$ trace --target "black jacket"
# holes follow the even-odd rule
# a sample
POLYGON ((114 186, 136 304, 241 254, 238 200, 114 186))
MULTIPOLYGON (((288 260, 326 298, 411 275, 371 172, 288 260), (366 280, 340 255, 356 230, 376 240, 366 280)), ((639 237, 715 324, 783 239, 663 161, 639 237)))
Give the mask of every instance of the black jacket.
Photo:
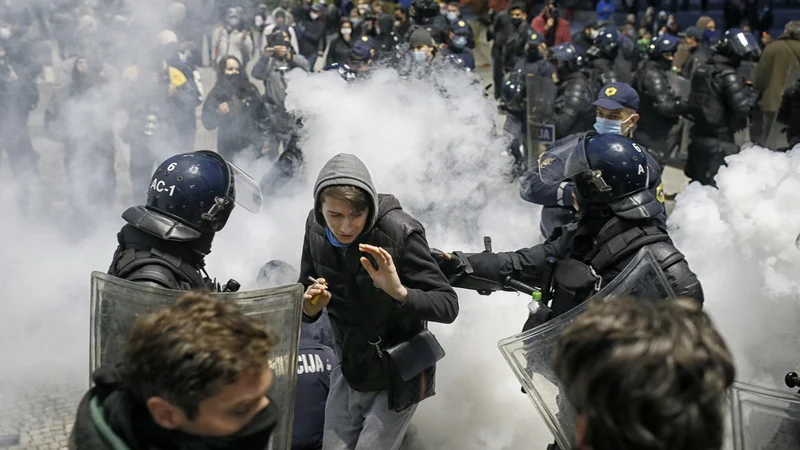
POLYGON ((591 129, 596 117, 595 108, 592 104, 596 96, 589 81, 581 71, 570 73, 564 80, 559 80, 556 97, 553 106, 553 110, 555 118, 555 131, 557 139, 576 133, 591 129))
POLYGON ((710 59, 707 65, 703 65, 697 68, 691 81, 691 94, 688 109, 695 123, 692 129, 692 136, 712 137, 721 141, 733 143, 733 132, 745 128, 749 115, 757 100, 757 96, 753 88, 747 84, 743 77, 737 73, 736 67, 731 60, 720 54, 714 54, 710 59))
MULTIPOLYGON (((637 124, 637 130, 645 133, 657 141, 666 143, 667 136, 671 128, 677 124, 681 115, 686 115, 689 106, 673 90, 668 79, 664 68, 656 61, 647 61, 635 77, 632 86, 640 96, 640 105, 638 111, 640 118, 637 124)), ((648 147, 655 148, 656 146, 651 143, 648 147)))
POLYGON ((352 47, 355 38, 351 34, 351 39, 348 43, 340 33, 331 43, 326 60, 326 67, 336 63, 341 64, 347 64, 349 60, 352 47))
MULTIPOLYGON (((558 275, 560 265, 572 260, 594 268, 602 279, 601 288, 611 282, 634 259, 640 248, 648 248, 653 254, 667 278, 669 285, 678 297, 690 297, 702 303, 704 298, 701 284, 689 267, 684 257, 673 245, 665 230, 658 228, 652 220, 628 221, 615 216, 597 230, 578 221, 558 229, 551 239, 540 245, 511 252, 467 254, 467 258, 473 270, 473 276, 504 284, 507 276, 534 286, 544 285, 548 257, 553 257, 557 260, 553 278, 552 311, 558 316, 578 305, 594 294, 594 280, 584 287, 565 287, 558 275), (615 256, 610 259, 605 257, 610 249, 615 256)), ((456 275, 454 285, 458 286, 464 275, 456 275)), ((454 271, 443 262, 446 271, 454 271)))
POLYGON ((788 124, 787 137, 790 149, 800 142, 800 79, 793 84, 793 85, 786 89, 782 98, 780 108, 778 114, 778 120, 784 124, 788 124))
MULTIPOLYGON (((380 246, 391 254, 401 280, 409 292, 407 300, 401 305, 375 286, 358 259, 363 255, 355 244, 343 250, 333 246, 326 236, 325 228, 319 223, 313 209, 307 219, 300 274, 300 282, 308 285, 307 277, 325 278, 332 298, 327 308, 341 360, 342 372, 350 387, 359 391, 376 391, 386 389, 381 361, 374 346, 369 343, 374 337, 374 329, 365 325, 369 319, 380 334, 383 349, 406 341, 425 328, 427 321, 450 323, 454 321, 458 312, 457 297, 431 255, 422 225, 402 210, 399 201, 392 195, 379 195, 378 200, 378 213, 375 218, 375 225, 363 232, 356 242, 380 246)), ((303 317, 307 321, 315 318, 303 317)))
POLYGON ((702 64, 706 64, 711 55, 711 50, 705 43, 701 43, 691 51, 691 53, 684 62, 681 71, 682 75, 688 79, 691 79, 696 69, 702 64))
POLYGON ((615 68, 615 62, 601 57, 598 57, 589 61, 586 68, 588 77, 592 83, 595 90, 595 95, 605 85, 616 82, 623 81, 620 77, 615 68))
POLYGON ((326 44, 326 26, 325 22, 321 17, 316 20, 312 20, 307 16, 295 16, 299 21, 295 27, 297 34, 300 54, 308 58, 316 54, 324 49, 326 44))
POLYGON ((247 149, 260 149, 264 142, 263 134, 268 112, 257 88, 246 79, 246 75, 241 75, 237 81, 231 82, 224 78, 219 79, 208 95, 202 109, 202 122, 206 129, 211 130, 218 128, 218 152, 226 158, 232 158, 235 154, 247 149), (230 111, 223 115, 219 114, 218 108, 221 103, 228 103, 230 111))
POLYGON ((506 71, 511 71, 516 63, 520 58, 524 58, 525 54, 525 44, 531 31, 529 22, 522 21, 524 22, 510 33, 508 40, 505 44, 503 50, 503 60, 506 71))

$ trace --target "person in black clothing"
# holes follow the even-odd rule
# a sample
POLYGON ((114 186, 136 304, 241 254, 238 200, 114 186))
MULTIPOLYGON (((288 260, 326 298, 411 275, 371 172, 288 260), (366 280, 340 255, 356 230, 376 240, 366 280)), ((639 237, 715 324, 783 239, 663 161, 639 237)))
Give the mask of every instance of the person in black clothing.
POLYGON ((782 123, 789 125, 786 131, 788 144, 788 149, 791 149, 800 142, 800 80, 797 80, 793 85, 786 89, 783 95, 778 113, 777 120, 782 123))
POLYGON ((670 140, 670 131, 678 124, 680 116, 688 113, 688 106, 679 95, 673 91, 666 74, 671 71, 674 53, 677 49, 680 41, 678 37, 665 34, 649 45, 649 59, 636 75, 632 86, 640 96, 640 118, 635 135, 637 142, 646 146, 659 163, 663 165, 669 155, 672 146, 670 140))
POLYGON ((684 171, 686 176, 703 184, 714 185, 714 177, 719 169, 724 163, 725 156, 738 153, 739 149, 734 140, 734 133, 745 128, 749 117, 757 100, 757 93, 736 70, 743 60, 756 60, 760 54, 759 45, 750 33, 735 28, 726 31, 721 41, 714 47, 712 55, 707 64, 697 68, 691 82, 691 96, 689 102, 689 112, 694 121, 688 150, 689 154, 684 171))
POLYGON ((468 46, 469 38, 471 34, 471 30, 465 21, 460 19, 451 25, 447 47, 442 52, 442 56, 455 55, 461 59, 464 67, 474 71, 476 67, 474 55, 468 46))
POLYGON ((574 181, 573 204, 578 213, 576 220, 560 228, 543 244, 511 252, 453 253, 434 252, 441 267, 453 286, 471 289, 494 291, 506 287, 508 278, 541 287, 542 299, 538 310, 530 315, 523 329, 528 330, 571 310, 614 280, 643 247, 649 249, 663 271, 674 293, 679 297, 689 297, 702 304, 704 300, 702 286, 683 256, 674 246, 666 230, 653 220, 664 211, 663 205, 648 187, 650 176, 643 149, 629 139, 620 135, 589 132, 570 144, 544 153, 540 159, 541 178, 547 183, 558 184, 568 179, 574 181), (555 161, 564 161, 568 163, 549 165, 555 161))
POLYGON ((586 24, 582 30, 572 35, 572 43, 584 50, 589 49, 593 45, 595 40, 600 33, 600 27, 596 21, 593 21, 586 24))
POLYGON ((353 30, 353 25, 349 18, 343 17, 341 21, 339 32, 337 37, 331 42, 326 61, 326 66, 329 66, 333 64, 347 64, 354 41, 353 30))
POLYGON ((622 81, 615 69, 615 62, 619 54, 620 40, 619 32, 614 27, 605 27, 595 40, 594 45, 586 51, 587 65, 587 73, 592 81, 596 92, 603 86, 615 82, 622 81))
POLYGON ((409 34, 409 28, 413 25, 413 21, 410 19, 409 12, 408 8, 398 7, 394 13, 395 21, 394 26, 396 35, 401 39, 401 42, 405 42, 409 34))
POLYGON ((311 71, 313 71, 316 59, 322 54, 327 44, 326 39, 325 26, 325 22, 322 16, 324 9, 324 5, 320 4, 315 4, 311 8, 306 16, 294 17, 297 22, 295 26, 298 36, 300 54, 304 56, 308 61, 311 71))
POLYGON ((392 15, 386 14, 380 14, 375 23, 375 27, 367 31, 367 36, 373 40, 373 46, 378 56, 383 57, 394 54, 397 48, 400 43, 400 39, 394 30, 394 20, 392 15))
POLYGON ((120 365, 99 368, 92 375, 92 387, 80 401, 68 444, 70 450, 159 449, 195 448, 210 449, 265 449, 280 421, 290 419, 285 405, 279 405, 270 398, 270 390, 276 378, 268 362, 277 342, 274 331, 252 317, 244 314, 236 304, 192 291, 181 296, 176 304, 136 318, 120 365))
POLYGON ((527 42, 524 47, 524 56, 518 59, 512 70, 521 72, 526 75, 531 74, 542 77, 548 78, 552 78, 554 71, 553 64, 543 58, 547 52, 544 41, 544 35, 529 29, 527 42))
POLYGON ((415 404, 431 394, 435 381, 435 362, 421 372, 415 371, 412 383, 393 384, 392 395, 387 394, 388 382, 382 361, 382 351, 421 335, 428 321, 452 323, 458 314, 457 296, 431 256, 422 225, 404 211, 395 196, 377 193, 368 170, 356 156, 340 153, 328 161, 319 174, 314 190, 314 207, 310 212, 306 223, 299 282, 308 286, 303 301, 303 321, 310 322, 318 320, 324 307, 328 310, 341 363, 331 374, 331 387, 325 419, 324 448, 368 448, 397 450, 416 409, 415 404), (309 277, 316 279, 317 283, 309 283, 309 277), (413 396, 403 401, 405 394, 413 396))
POLYGON ((503 48, 503 56, 504 72, 511 72, 518 59, 525 56, 525 45, 529 38, 532 31, 525 12, 524 5, 515 3, 509 9, 513 28, 503 48))
POLYGON ((332 349, 315 339, 311 334, 309 324, 303 323, 301 329, 301 335, 299 345, 297 387, 295 397, 295 406, 291 450, 321 450, 322 446, 325 421, 325 412, 327 400, 330 390, 330 381, 332 369, 339 365, 339 360, 332 349))
POLYGON ((260 156, 264 140, 264 124, 267 119, 267 110, 258 90, 248 79, 238 59, 230 55, 221 61, 218 69, 217 82, 208 95, 202 111, 202 121, 207 130, 219 128, 217 140, 217 151, 229 161, 245 152, 250 159, 260 156))
POLYGON ((681 75, 690 80, 698 66, 707 62, 711 54, 711 50, 705 41, 702 30, 694 26, 687 28, 683 34, 684 39, 684 43, 689 52, 689 55, 684 62, 680 69, 681 75))
POLYGON ((581 70, 583 62, 583 53, 580 47, 569 43, 565 43, 550 49, 550 60, 556 67, 557 91, 553 107, 556 139, 559 139, 572 134, 585 131, 590 129, 595 120, 595 109, 592 103, 596 97, 589 81, 581 70))
MULTIPOLYGON (((521 24, 523 19, 512 19, 510 12, 502 11, 495 16, 494 21, 490 30, 487 34, 487 39, 493 42, 491 51, 492 65, 492 76, 494 92, 494 96, 496 100, 500 100, 503 82, 504 72, 504 53, 505 47, 513 31, 516 27, 513 21, 518 20, 521 24)), ((521 9, 517 9, 518 14, 524 14, 521 9)))
POLYGON ((440 15, 440 9, 438 4, 432 0, 413 0, 411 7, 411 12, 414 23, 409 29, 403 40, 409 42, 412 35, 417 28, 424 28, 431 36, 437 46, 447 41, 447 34, 448 26, 447 19, 442 15, 440 15))
MULTIPOLYGON (((214 291, 223 290, 205 272, 205 258, 210 252, 215 233, 222 231, 236 203, 252 212, 259 212, 261 205, 261 192, 249 176, 212 151, 198 151, 174 156, 161 163, 151 179, 145 204, 129 208, 121 216, 127 222, 117 235, 118 243, 108 273, 119 278, 156 287, 178 290, 200 289, 214 291)), ((238 290, 238 283, 229 281, 224 289, 230 291, 238 290)))

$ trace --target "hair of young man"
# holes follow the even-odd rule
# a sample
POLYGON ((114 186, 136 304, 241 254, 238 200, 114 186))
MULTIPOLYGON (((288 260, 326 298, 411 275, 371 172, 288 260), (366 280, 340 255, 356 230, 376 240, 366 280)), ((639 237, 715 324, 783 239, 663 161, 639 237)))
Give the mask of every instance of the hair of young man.
POLYGON ((277 338, 267 329, 242 313, 236 304, 220 301, 205 293, 189 292, 180 297, 175 305, 138 318, 134 325, 128 345, 125 360, 125 372, 128 386, 143 402, 152 397, 160 397, 181 408, 189 420, 195 419, 201 402, 215 395, 221 387, 235 383, 242 373, 252 371, 260 372, 266 367, 270 350, 277 344, 277 338))
POLYGON ((621 298, 608 302, 593 303, 561 336, 554 355, 554 368, 577 415, 585 417, 587 425, 584 443, 594 450, 720 450, 723 442, 724 416, 723 408, 726 390, 734 382, 735 372, 731 355, 724 341, 698 303, 690 299, 667 300, 655 302, 621 298))
POLYGON ((342 185, 335 185, 324 188, 320 196, 320 203, 324 202, 326 198, 335 198, 346 202, 353 208, 354 212, 358 212, 369 211, 371 204, 371 200, 368 194, 360 188, 354 186, 342 185))

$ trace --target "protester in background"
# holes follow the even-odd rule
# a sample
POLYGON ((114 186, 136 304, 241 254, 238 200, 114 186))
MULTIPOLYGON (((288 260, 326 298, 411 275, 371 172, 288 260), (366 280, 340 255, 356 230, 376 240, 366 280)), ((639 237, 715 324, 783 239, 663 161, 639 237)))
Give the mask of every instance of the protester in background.
POLYGON ((674 63, 679 69, 680 74, 690 80, 698 65, 705 63, 710 58, 711 50, 704 40, 703 33, 697 26, 691 26, 681 35, 684 41, 678 53, 676 54, 674 63))
POLYGON ((524 3, 519 2, 511 5, 509 9, 512 27, 503 49, 503 68, 504 72, 511 72, 518 59, 524 56, 524 46, 528 39, 531 29, 527 22, 527 16, 524 3))
POLYGON ((349 59, 351 50, 353 46, 353 25, 349 18, 342 18, 338 35, 331 42, 328 52, 326 62, 326 67, 336 63, 340 64, 346 64, 349 59))
POLYGON ((716 30, 716 22, 712 17, 708 16, 702 16, 696 21, 696 26, 703 34, 703 43, 710 46, 713 42, 715 36, 716 30))
POLYGON ((601 0, 597 2, 596 10, 597 12, 597 20, 603 23, 607 23, 611 21, 614 13, 615 13, 615 8, 612 0, 601 0))
POLYGON ((202 111, 202 121, 206 129, 213 130, 218 128, 217 141, 217 150, 227 161, 233 161, 243 154, 250 160, 260 156, 264 139, 264 124, 267 119, 267 112, 258 90, 249 80, 240 61, 231 55, 221 60, 217 73, 217 82, 209 94, 202 111))
POLYGON ((545 35, 545 43, 548 48, 565 43, 571 42, 570 29, 570 24, 566 19, 560 18, 558 8, 558 0, 547 0, 542 13, 535 17, 530 26, 536 31, 545 35))
POLYGON ((262 40, 263 44, 262 43, 261 52, 266 47, 267 41, 267 37, 275 32, 276 30, 281 29, 287 32, 290 37, 290 44, 295 54, 299 53, 299 44, 294 26, 288 26, 288 16, 286 11, 282 9, 276 9, 274 17, 275 19, 275 23, 265 26, 262 40))
POLYGON ((754 86, 760 98, 758 105, 761 111, 760 118, 756 119, 760 126, 754 128, 761 132, 753 138, 755 143, 764 146, 776 115, 779 110, 783 93, 787 85, 787 76, 792 69, 800 74, 800 21, 794 20, 788 22, 785 26, 784 31, 780 38, 766 47, 758 62, 755 75, 754 86))
POLYGON ((322 55, 327 44, 327 38, 325 34, 325 23, 321 13, 324 11, 324 5, 318 4, 314 4, 306 16, 299 18, 295 27, 298 33, 299 53, 305 57, 309 64, 312 72, 317 58, 322 55))
POLYGON ((569 403, 574 409, 577 448, 608 449, 668 449, 691 448, 710 450, 721 450, 724 442, 726 393, 736 377, 730 350, 699 303, 691 299, 644 301, 632 298, 620 298, 605 302, 594 302, 560 335, 553 357, 553 367, 569 403))
POLYGON ((212 53, 215 63, 218 64, 225 56, 234 56, 246 66, 254 49, 254 44, 250 33, 244 28, 245 24, 242 21, 241 15, 236 8, 229 8, 226 14, 225 24, 220 26, 215 29, 212 39, 212 53))
POLYGON ((594 41, 600 32, 599 30, 600 26, 597 21, 587 22, 583 30, 576 33, 572 36, 572 43, 579 46, 584 51, 588 50, 593 45, 594 41))

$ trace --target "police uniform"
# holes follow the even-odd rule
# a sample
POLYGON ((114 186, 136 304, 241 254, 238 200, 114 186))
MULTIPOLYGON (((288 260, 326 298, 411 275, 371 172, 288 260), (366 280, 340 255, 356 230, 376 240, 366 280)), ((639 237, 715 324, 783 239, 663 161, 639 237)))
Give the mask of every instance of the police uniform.
POLYGON ((554 70, 553 64, 544 59, 540 52, 539 47, 544 41, 544 36, 537 32, 531 30, 524 48, 524 52, 523 56, 519 57, 513 68, 513 71, 518 71, 527 75, 531 74, 542 77, 551 78, 555 71, 554 70))
POLYGON ((472 51, 468 46, 469 39, 471 32, 468 24, 463 19, 459 19, 451 24, 451 31, 454 35, 453 39, 449 40, 448 45, 442 52, 442 56, 446 57, 449 55, 457 55, 462 61, 464 67, 474 71, 476 67, 474 55, 472 51), (457 45, 457 40, 459 41, 463 38, 463 45, 457 45))

